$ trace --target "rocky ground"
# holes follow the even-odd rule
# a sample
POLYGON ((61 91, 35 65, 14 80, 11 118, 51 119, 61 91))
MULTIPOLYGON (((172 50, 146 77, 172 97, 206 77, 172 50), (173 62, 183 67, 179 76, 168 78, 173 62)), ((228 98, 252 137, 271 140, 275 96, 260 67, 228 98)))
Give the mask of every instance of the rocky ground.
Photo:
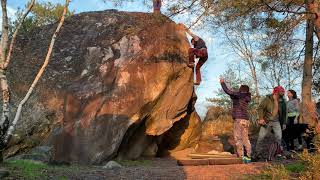
POLYGON ((203 166, 178 166, 175 159, 170 158, 155 158, 151 159, 147 159, 136 161, 128 161, 120 162, 123 167, 115 167, 110 169, 106 169, 101 166, 93 166, 89 167, 79 166, 50 166, 42 164, 35 165, 18 163, 8 162, 1 166, 6 169, 10 171, 10 175, 3 179, 72 179, 85 179, 89 180, 112 179, 176 179, 174 180, 186 179, 246 179, 250 178, 252 174, 259 174, 263 168, 268 164, 264 163, 256 163, 236 165, 203 166))

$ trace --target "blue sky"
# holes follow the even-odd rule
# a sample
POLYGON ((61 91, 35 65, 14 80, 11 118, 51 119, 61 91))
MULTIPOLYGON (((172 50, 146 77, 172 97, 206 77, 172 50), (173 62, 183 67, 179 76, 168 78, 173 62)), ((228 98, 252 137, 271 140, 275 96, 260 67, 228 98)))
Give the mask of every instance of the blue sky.
MULTIPOLYGON (((222 40, 207 29, 198 30, 194 29, 193 32, 204 39, 207 43, 209 56, 208 61, 201 67, 203 81, 200 86, 196 87, 196 91, 198 98, 196 105, 197 111, 202 118, 205 116, 206 110, 209 104, 206 100, 206 98, 214 97, 217 91, 220 86, 218 82, 218 77, 224 72, 227 67, 228 62, 232 62, 229 59, 235 58, 231 56, 227 49, 221 48, 222 40)), ((152 12, 150 7, 143 5, 141 0, 136 0, 136 2, 126 3, 121 7, 114 7, 112 3, 105 3, 101 0, 72 0, 69 8, 77 13, 89 11, 98 11, 108 9, 117 9, 127 11, 152 12)), ((8 6, 9 16, 13 15, 15 10, 19 7, 23 8, 28 1, 26 0, 8 0, 8 6)), ((179 23, 189 23, 185 20, 177 18, 173 20, 179 23)), ((66 1, 62 0, 52 0, 49 2, 56 3, 60 3, 62 4, 66 1)), ((38 2, 46 2, 49 0, 38 0, 38 2)))

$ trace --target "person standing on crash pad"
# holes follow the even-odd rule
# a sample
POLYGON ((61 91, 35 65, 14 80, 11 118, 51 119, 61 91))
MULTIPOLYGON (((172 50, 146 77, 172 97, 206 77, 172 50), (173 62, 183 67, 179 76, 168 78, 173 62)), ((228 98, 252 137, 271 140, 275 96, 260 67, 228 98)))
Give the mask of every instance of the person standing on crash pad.
POLYGON ((161 13, 160 8, 161 10, 161 0, 153 0, 153 12, 159 14, 161 13))
POLYGON ((189 48, 188 55, 189 53, 189 62, 188 67, 193 68, 194 68, 195 64, 195 57, 198 58, 199 58, 198 62, 196 66, 196 81, 194 84, 196 85, 200 85, 201 81, 201 74, 200 69, 203 64, 207 61, 208 57, 207 49, 206 44, 203 39, 194 34, 184 25, 180 23, 179 25, 192 37, 191 42, 191 43, 193 46, 193 48, 189 48))

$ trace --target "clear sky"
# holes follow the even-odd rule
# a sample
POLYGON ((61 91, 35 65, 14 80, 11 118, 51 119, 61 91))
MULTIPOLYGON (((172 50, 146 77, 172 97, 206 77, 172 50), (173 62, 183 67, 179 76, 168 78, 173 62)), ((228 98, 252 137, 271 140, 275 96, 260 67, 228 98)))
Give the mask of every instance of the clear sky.
MULTIPOLYGON (((206 63, 201 67, 203 81, 200 86, 196 87, 196 91, 198 98, 196 105, 197 111, 202 118, 205 116, 207 107, 209 104, 206 100, 206 98, 214 97, 216 92, 220 86, 218 83, 218 78, 225 70, 228 63, 232 57, 226 48, 222 48, 223 44, 220 38, 212 32, 208 31, 208 29, 196 30, 195 28, 194 33, 203 38, 206 42, 208 47, 208 51, 209 57, 206 63)), ((140 0, 136 0, 136 2, 127 3, 120 7, 114 7, 112 3, 105 3, 101 0, 72 0, 69 8, 77 13, 89 11, 98 11, 108 9, 116 9, 128 11, 151 12, 151 8, 142 4, 140 0)), ((8 0, 8 11, 9 16, 13 16, 15 11, 18 7, 23 8, 28 1, 26 0, 8 0)), ((62 4, 66 1, 62 0, 50 0, 50 2, 55 3, 60 3, 62 4)), ((185 23, 188 23, 184 20, 177 18, 173 19, 178 23, 180 22, 185 23)), ((37 0, 42 2, 46 2, 49 0, 37 0)))

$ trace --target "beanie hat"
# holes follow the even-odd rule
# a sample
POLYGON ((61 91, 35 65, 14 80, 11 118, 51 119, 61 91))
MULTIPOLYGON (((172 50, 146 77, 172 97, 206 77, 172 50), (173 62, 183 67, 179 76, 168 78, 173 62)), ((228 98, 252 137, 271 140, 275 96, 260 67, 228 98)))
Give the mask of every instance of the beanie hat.
POLYGON ((285 90, 282 86, 278 86, 274 88, 272 93, 273 95, 280 92, 285 93, 285 90))

